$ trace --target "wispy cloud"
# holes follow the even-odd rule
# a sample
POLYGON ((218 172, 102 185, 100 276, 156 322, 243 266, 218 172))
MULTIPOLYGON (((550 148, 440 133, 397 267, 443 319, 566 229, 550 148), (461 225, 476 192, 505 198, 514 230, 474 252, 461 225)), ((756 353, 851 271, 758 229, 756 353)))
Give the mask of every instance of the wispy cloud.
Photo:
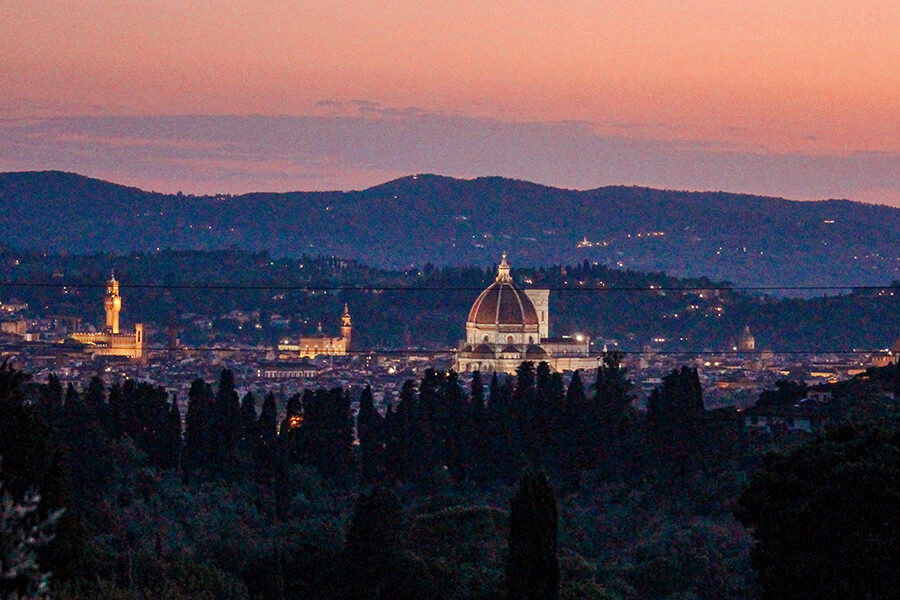
POLYGON ((669 141, 627 137, 628 128, 666 127, 666 123, 620 124, 624 135, 603 135, 593 123, 579 121, 514 123, 493 119, 431 113, 415 107, 397 108, 362 99, 347 102, 328 99, 318 102, 319 107, 338 113, 314 117, 266 116, 174 116, 140 117, 97 116, 0 120, 0 170, 61 169, 162 191, 227 192, 266 190, 359 189, 404 174, 428 171, 462 177, 501 175, 572 188, 588 188, 613 184, 648 185, 673 189, 722 190, 776 195, 802 199, 837 197, 900 204, 900 153, 858 153, 846 155, 786 155, 765 153, 762 149, 729 146, 703 141, 669 141))

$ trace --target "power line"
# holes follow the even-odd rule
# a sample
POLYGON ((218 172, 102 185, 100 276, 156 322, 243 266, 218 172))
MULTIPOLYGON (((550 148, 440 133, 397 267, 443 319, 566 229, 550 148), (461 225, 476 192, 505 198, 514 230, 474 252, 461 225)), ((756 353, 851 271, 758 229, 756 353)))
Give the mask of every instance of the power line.
MULTIPOLYGON (((256 291, 347 292, 412 292, 416 291, 477 292, 483 291, 487 285, 473 286, 382 286, 371 284, 354 286, 350 285, 317 285, 313 286, 296 284, 291 285, 277 284, 220 284, 210 283, 188 284, 161 284, 123 283, 119 282, 120 289, 200 290, 219 291, 239 290, 256 291)), ((575 286, 527 288, 560 292, 579 291, 614 292, 651 292, 670 291, 674 292, 731 291, 877 291, 900 290, 900 283, 887 285, 796 285, 742 286, 601 286, 575 286)), ((41 288, 106 288, 106 283, 39 282, 35 281, 0 281, 0 287, 41 288)))

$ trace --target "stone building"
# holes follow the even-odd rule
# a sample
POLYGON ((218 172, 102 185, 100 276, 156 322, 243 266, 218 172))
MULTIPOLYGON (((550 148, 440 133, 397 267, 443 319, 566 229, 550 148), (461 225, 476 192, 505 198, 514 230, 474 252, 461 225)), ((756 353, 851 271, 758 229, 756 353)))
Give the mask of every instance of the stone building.
POLYGON ((119 316, 122 306, 122 299, 119 293, 119 283, 112 273, 106 284, 106 291, 104 299, 105 321, 105 328, 99 332, 76 332, 71 334, 71 338, 85 345, 85 352, 97 356, 117 356, 138 359, 143 356, 144 342, 144 328, 142 323, 136 323, 134 333, 121 333, 119 325, 119 316))
POLYGON ((738 337, 736 348, 739 352, 747 353, 756 351, 756 341, 750 330, 749 325, 746 325, 738 337))
POLYGON ((550 339, 549 290, 543 289, 522 290, 514 282, 504 253, 494 282, 479 295, 470 309, 466 324, 466 339, 460 342, 455 367, 459 371, 495 371, 513 373, 522 361, 547 362, 553 370, 562 371, 597 368, 599 357, 591 355, 589 336, 582 335, 550 339))
POLYGON ((346 304, 341 318, 340 335, 335 337, 324 334, 320 323, 316 334, 308 336, 302 336, 293 340, 286 339, 278 344, 279 359, 295 360, 301 358, 313 358, 320 355, 329 356, 346 356, 350 348, 352 327, 351 322, 351 315, 346 304))

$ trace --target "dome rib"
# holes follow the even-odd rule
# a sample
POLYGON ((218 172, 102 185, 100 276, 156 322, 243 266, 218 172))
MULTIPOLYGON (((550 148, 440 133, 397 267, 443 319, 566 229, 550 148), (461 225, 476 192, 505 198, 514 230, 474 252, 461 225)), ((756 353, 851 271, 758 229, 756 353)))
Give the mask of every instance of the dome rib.
POLYGON ((513 282, 505 253, 498 268, 498 274, 494 282, 489 285, 476 299, 469 313, 467 323, 475 326, 498 327, 506 328, 511 327, 521 328, 521 332, 527 332, 537 331, 539 324, 537 312, 531 299, 513 282))
POLYGON ((472 306, 467 321, 479 325, 538 325, 537 313, 532 302, 524 292, 512 283, 502 282, 495 282, 482 292, 472 306))

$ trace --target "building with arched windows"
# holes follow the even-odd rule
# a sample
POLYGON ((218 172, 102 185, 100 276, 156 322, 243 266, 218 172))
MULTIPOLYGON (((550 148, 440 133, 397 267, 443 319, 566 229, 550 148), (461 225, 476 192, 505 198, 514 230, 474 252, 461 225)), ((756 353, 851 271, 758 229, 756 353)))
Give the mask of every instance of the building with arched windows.
POLYGON ((495 371, 511 373, 524 361, 546 362, 555 370, 560 371, 596 368, 599 358, 591 355, 589 338, 586 334, 553 339, 549 337, 549 289, 521 289, 514 282, 504 253, 494 282, 478 296, 470 309, 466 324, 466 339, 461 341, 456 357, 456 370, 461 371, 495 371))

